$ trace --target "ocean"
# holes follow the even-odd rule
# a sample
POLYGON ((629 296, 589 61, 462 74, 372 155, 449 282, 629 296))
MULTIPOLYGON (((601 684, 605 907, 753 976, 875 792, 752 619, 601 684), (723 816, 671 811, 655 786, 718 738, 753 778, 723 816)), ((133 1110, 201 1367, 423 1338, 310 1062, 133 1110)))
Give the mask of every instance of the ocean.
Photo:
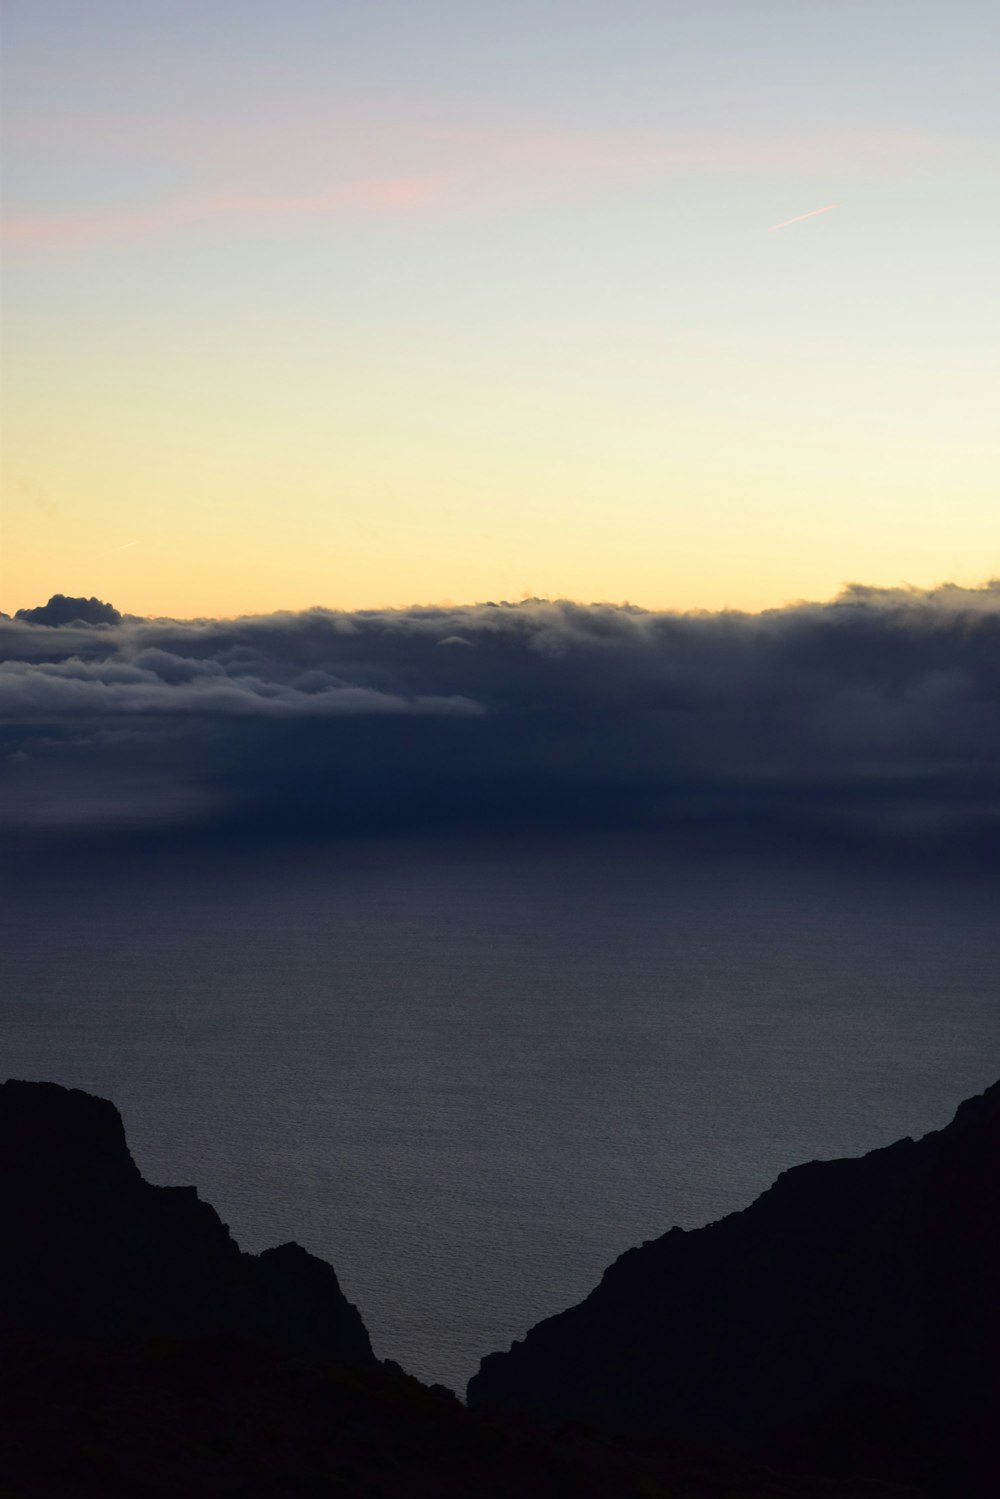
POLYGON ((853 1154, 945 1124, 958 1102, 1000 1075, 1000 939, 995 888, 929 868, 825 866, 760 854, 720 857, 633 838, 566 839, 538 846, 512 838, 480 844, 428 839, 256 847, 240 856, 213 854, 59 862, 14 873, 2 910, 4 1076, 49 1079, 111 1097, 122 1111, 134 1157, 150 1181, 195 1184, 249 1251, 293 1238, 330 1261, 362 1312, 378 1354, 460 1391, 482 1357, 585 1294, 619 1252, 676 1224, 692 1228, 748 1203, 780 1170, 811 1158, 853 1154))

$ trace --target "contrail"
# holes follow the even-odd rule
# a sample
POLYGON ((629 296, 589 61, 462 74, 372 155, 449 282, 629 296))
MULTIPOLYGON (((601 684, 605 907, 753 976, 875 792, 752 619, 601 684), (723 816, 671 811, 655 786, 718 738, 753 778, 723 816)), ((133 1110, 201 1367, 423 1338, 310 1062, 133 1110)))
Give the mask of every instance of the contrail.
POLYGON ((834 209, 838 206, 835 202, 830 204, 802 214, 770 226, 768 232, 774 231, 816 216, 826 214, 834 209))

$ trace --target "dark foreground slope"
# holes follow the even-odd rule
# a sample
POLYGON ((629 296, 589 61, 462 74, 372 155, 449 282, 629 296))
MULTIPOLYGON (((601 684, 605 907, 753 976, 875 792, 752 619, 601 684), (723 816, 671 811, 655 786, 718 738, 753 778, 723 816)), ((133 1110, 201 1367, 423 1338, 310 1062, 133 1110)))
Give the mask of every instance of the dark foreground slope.
POLYGON ((923 1491, 851 1479, 840 1482, 682 1449, 621 1442, 582 1431, 557 1432, 467 1410, 456 1401, 393 1369, 360 1370, 280 1359, 258 1346, 214 1339, 150 1343, 133 1351, 21 1347, 0 1360, 0 1494, 5 1499, 261 1499, 924 1499, 923 1491))
POLYGON ((468 1390, 472 1406, 536 1412, 552 1419, 590 1421, 634 1431, 694 1433, 727 1448, 825 1469, 883 1473, 959 1496, 1000 1491, 1000 1083, 962 1105, 947 1129, 853 1159, 808 1164, 786 1172, 752 1206, 693 1233, 676 1229, 623 1255, 584 1302, 536 1326, 507 1353, 487 1356, 468 1390))
POLYGON ((49 1084, 10 1082, 0 1092, 0 1499, 256 1499, 588 1499, 871 1499, 882 1490, 853 1481, 836 1486, 677 1446, 620 1443, 582 1430, 553 1432, 535 1423, 467 1411, 448 1391, 426 1386, 373 1356, 361 1318, 343 1296, 332 1269, 291 1244, 256 1257, 241 1253, 212 1209, 190 1188, 158 1188, 144 1182, 129 1155, 120 1118, 111 1103, 49 1084))

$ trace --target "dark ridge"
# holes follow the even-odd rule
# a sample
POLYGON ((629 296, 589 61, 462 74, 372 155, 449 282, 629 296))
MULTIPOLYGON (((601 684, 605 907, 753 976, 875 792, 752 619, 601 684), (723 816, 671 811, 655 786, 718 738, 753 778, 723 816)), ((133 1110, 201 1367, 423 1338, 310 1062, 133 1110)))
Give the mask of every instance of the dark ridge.
POLYGON ((948 1128, 853 1159, 811 1163, 786 1172, 748 1208, 692 1233, 676 1229, 621 1256, 585 1301, 533 1328, 507 1352, 488 1355, 468 1388, 473 1407, 526 1411, 555 1420, 589 1421, 634 1432, 693 1434, 722 1448, 836 1472, 864 1472, 928 1485, 933 1492, 964 1496, 1000 1492, 1000 1090, 999 1083, 962 1105, 948 1128))

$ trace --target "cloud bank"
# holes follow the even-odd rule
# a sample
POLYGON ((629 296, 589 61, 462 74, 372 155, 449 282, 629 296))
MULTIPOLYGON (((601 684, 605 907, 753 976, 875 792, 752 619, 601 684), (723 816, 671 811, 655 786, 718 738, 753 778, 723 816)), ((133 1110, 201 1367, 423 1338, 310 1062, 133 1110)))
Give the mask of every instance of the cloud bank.
POLYGON ((272 834, 325 837, 392 831, 560 827, 731 828, 753 837, 788 836, 816 843, 836 837, 875 836, 906 847, 942 837, 989 855, 1000 831, 1000 581, 975 590, 949 586, 926 592, 851 587, 830 604, 803 604, 758 615, 657 613, 629 607, 539 601, 344 613, 322 609, 233 620, 57 622, 50 606, 0 623, 0 706, 5 774, 0 819, 23 830, 176 826, 220 837, 272 834))

